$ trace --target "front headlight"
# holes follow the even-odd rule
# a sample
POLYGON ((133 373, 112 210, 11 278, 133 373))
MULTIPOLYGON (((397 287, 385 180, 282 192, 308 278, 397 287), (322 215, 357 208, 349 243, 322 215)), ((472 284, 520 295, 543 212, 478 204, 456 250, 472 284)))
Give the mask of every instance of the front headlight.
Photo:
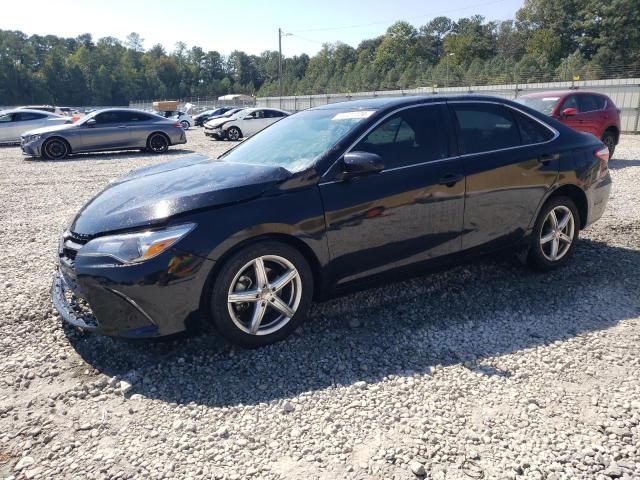
POLYGON ((165 251, 195 228, 195 224, 185 224, 158 230, 154 230, 136 233, 99 237, 90 241, 79 250, 78 256, 108 256, 127 264, 141 262, 152 258, 165 251))
POLYGON ((33 135, 28 135, 24 136, 26 142, 29 143, 33 142, 40 139, 41 137, 41 135, 37 134, 33 135))

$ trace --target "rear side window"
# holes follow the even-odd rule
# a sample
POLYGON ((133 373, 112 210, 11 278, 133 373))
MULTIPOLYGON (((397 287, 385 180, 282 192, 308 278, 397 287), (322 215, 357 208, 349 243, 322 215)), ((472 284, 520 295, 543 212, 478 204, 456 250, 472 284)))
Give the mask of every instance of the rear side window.
POLYGON ((48 117, 46 116, 48 115, 39 113, 31 112, 21 112, 15 114, 14 121, 28 121, 42 119, 48 117))
POLYGON ((469 154, 503 149, 522 145, 518 125, 511 111, 504 107, 492 104, 451 103, 459 128, 459 132, 463 147, 464 153, 469 154))
POLYGON ((266 117, 269 118, 280 118, 284 116, 285 116, 285 114, 281 112, 273 110, 267 110, 266 113, 266 117))
POLYGON ((97 124, 104 124, 117 123, 122 121, 121 112, 113 111, 105 112, 99 114, 95 116, 95 120, 97 124))
POLYGON ((381 156, 386 169, 404 166, 408 166, 448 157, 448 139, 440 106, 426 106, 407 109, 390 117, 366 136, 353 150, 373 152, 381 156))
POLYGON ((6 123, 11 122, 13 118, 13 114, 9 113, 5 114, 0 114, 0 123, 6 123))
POLYGON ((539 143, 551 140, 553 137, 553 132, 537 121, 523 114, 517 112, 513 112, 519 126, 521 139, 523 145, 539 143))

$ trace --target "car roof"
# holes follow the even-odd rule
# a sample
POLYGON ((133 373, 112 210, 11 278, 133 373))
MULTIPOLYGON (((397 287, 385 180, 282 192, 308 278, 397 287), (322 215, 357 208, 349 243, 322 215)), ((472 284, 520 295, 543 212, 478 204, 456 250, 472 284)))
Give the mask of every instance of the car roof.
POLYGON ((308 110, 377 110, 391 110, 399 107, 419 104, 440 103, 447 101, 458 101, 462 100, 483 101, 488 101, 509 104, 513 104, 513 102, 504 98, 496 96, 472 94, 454 95, 438 95, 422 95, 398 97, 388 97, 345 101, 314 107, 308 110))
POLYGON ((589 94, 602 96, 606 97, 607 96, 601 93, 583 90, 553 90, 550 91, 535 92, 519 96, 518 98, 532 98, 555 97, 562 97, 571 94, 589 94))
POLYGON ((4 114, 13 113, 21 113, 25 112, 36 113, 45 114, 55 116, 60 116, 56 114, 55 113, 43 110, 33 109, 21 108, 18 108, 14 109, 0 110, 0 113, 4 114))

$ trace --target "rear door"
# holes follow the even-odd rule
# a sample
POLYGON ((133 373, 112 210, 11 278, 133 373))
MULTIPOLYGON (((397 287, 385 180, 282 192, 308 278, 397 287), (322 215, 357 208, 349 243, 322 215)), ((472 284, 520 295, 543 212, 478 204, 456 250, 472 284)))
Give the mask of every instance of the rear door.
POLYGON ((82 150, 94 150, 124 148, 130 146, 130 130, 127 122, 128 116, 121 111, 107 111, 98 114, 94 117, 96 122, 93 126, 84 125, 81 133, 82 145, 82 150))
POLYGON ((578 96, 578 102, 580 106, 580 113, 583 131, 591 133, 599 139, 603 131, 602 125, 604 114, 603 109, 605 104, 604 99, 600 100, 601 97, 589 94, 583 93, 578 96))
POLYGON ((266 123, 265 127, 274 123, 278 121, 286 116, 286 114, 280 111, 276 110, 265 110, 266 123))
POLYGON ((559 169, 559 155, 554 140, 556 133, 532 117, 517 110, 497 103, 476 101, 450 101, 449 105, 456 122, 466 183, 466 195, 462 242, 462 250, 478 247, 500 247, 513 243, 523 237, 527 231, 542 199, 557 177, 559 169))
POLYGON ((129 146, 142 148, 146 146, 147 139, 152 130, 152 126, 153 120, 151 116, 137 111, 132 111, 124 112, 123 110, 121 122, 127 125, 129 134, 128 138, 129 142, 129 146))
POLYGON ((330 274, 334 282, 339 284, 382 272, 390 269, 459 252, 464 206, 464 181, 461 161, 452 150, 446 125, 448 119, 445 104, 405 108, 384 120, 353 147, 350 151, 364 151, 379 154, 384 164, 383 172, 344 181, 341 176, 340 160, 333 166, 319 184, 324 205, 331 261, 330 274))

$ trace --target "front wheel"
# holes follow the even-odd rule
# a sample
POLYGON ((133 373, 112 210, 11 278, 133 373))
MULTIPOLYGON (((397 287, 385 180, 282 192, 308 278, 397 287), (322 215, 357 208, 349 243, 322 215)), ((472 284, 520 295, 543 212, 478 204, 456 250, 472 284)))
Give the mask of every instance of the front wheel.
POLYGON ((253 348, 267 345, 285 338, 303 322, 309 308, 313 295, 313 277, 308 263, 303 255, 297 250, 283 243, 272 241, 266 241, 251 245, 232 256, 217 274, 210 298, 210 307, 214 325, 223 336, 233 343, 246 347, 253 348))
POLYGON ((63 139, 54 138, 46 141, 42 148, 42 156, 46 159, 53 160, 57 160, 64 159, 68 155, 69 151, 68 145, 63 139))
POLYGON ((230 127, 227 132, 227 138, 230 140, 234 141, 238 141, 242 136, 242 134, 239 128, 235 127, 230 127))
POLYGON ((543 271, 549 271, 564 266, 569 260, 575 248, 579 233, 580 217, 573 201, 567 197, 552 197, 543 207, 534 226, 531 243, 527 258, 527 262, 532 269, 543 271))

